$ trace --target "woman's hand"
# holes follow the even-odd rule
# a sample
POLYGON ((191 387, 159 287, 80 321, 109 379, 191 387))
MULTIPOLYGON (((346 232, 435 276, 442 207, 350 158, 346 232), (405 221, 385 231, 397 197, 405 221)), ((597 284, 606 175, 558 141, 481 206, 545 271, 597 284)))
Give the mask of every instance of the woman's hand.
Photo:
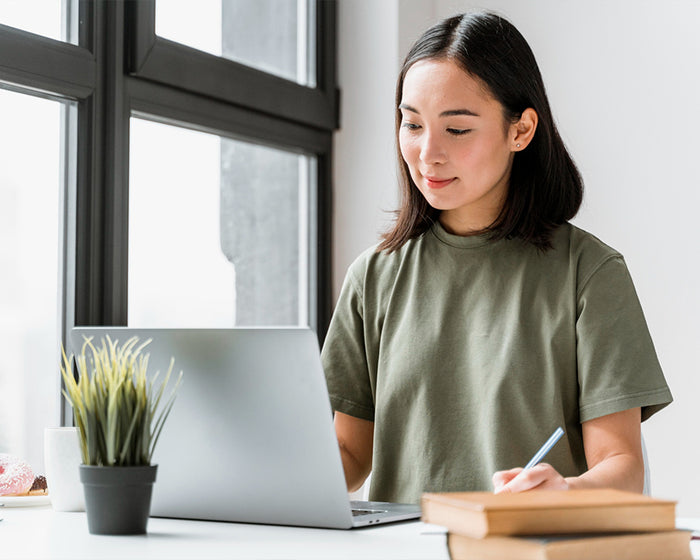
POLYGON ((576 477, 563 477, 549 464, 541 463, 525 472, 520 468, 496 472, 492 478, 495 493, 508 492, 520 492, 533 489, 554 490, 561 490, 587 488, 613 488, 642 493, 644 482, 644 464, 640 436, 641 412, 639 407, 600 417, 583 423, 582 428, 583 441, 588 470, 576 477))
POLYGON ((525 472, 523 468, 516 468, 504 471, 499 471, 494 474, 492 478, 495 493, 513 493, 536 489, 541 490, 569 490, 569 485, 567 480, 554 469, 551 465, 544 463, 540 463, 525 472))

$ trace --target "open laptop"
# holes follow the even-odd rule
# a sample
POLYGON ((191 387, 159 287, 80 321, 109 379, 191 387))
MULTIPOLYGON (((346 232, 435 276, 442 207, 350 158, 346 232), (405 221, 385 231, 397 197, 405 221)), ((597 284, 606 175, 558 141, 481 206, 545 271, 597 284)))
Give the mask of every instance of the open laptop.
POLYGON ((157 479, 153 489, 151 516, 332 528, 350 528, 420 518, 419 505, 373 502, 349 502, 316 335, 308 328, 156 329, 144 329, 121 327, 75 327, 71 333, 72 352, 79 353, 85 336, 92 336, 97 343, 106 335, 123 342, 135 335, 141 341, 152 340, 144 351, 150 354, 148 365, 149 376, 159 371, 164 375, 173 356, 175 360, 174 373, 185 372, 175 403, 155 448, 153 463, 158 465, 157 479))

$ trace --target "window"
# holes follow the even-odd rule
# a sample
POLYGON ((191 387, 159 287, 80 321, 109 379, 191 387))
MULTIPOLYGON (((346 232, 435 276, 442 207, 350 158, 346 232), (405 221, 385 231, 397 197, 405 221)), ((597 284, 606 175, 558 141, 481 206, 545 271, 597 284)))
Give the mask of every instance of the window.
POLYGON ((235 269, 222 252, 219 234, 219 191, 220 167, 219 138, 213 135, 132 118, 130 147, 129 248, 129 325, 143 327, 163 326, 216 327, 230 327, 235 325, 235 269))
POLYGON ((60 172, 62 112, 69 109, 57 102, 0 89, 0 120, 3 124, 0 140, 0 270, 0 343, 0 427, 0 451, 11 450, 42 470, 43 461, 41 453, 44 427, 56 424, 59 418, 59 381, 55 364, 59 325, 60 301, 57 287, 59 280, 60 234, 59 229, 61 178, 60 172))
MULTIPOLYGON (((71 2, 59 0, 1 0, 0 5, 0 24, 19 29, 56 40, 68 40, 67 35, 68 23, 70 16, 77 16, 77 12, 68 13, 73 6, 71 2)), ((77 42, 73 36, 71 42, 77 42)), ((76 21, 71 22, 74 26, 76 21)))
MULTIPOLYGON (((0 452, 16 452, 41 465, 40 427, 72 422, 59 398, 59 343, 73 325, 160 324, 198 326, 242 324, 309 324, 323 338, 330 315, 330 171, 332 136, 338 120, 338 95, 335 80, 335 2, 328 0, 284 0, 295 8, 282 42, 248 50, 250 36, 241 43, 242 33, 266 24, 273 1, 225 0, 218 4, 220 54, 180 39, 156 34, 156 6, 171 1, 7 0, 0 3, 0 140, 3 144, 1 172, 22 178, 0 184, 0 261, 5 271, 0 299, 4 329, 16 329, 0 377, 0 400, 14 397, 12 406, 0 401, 0 423, 15 426, 15 414, 23 418, 21 431, 0 433, 0 452), (185 283, 177 269, 207 267, 207 291, 185 283), (275 68, 279 47, 295 52, 275 68), (29 131, 33 135, 31 145, 19 140, 29 131), (28 195, 32 203, 31 213, 23 212, 28 195)), ((182 29, 191 31, 197 22, 188 16, 182 29)))
POLYGON ((68 246, 74 238, 71 219, 74 214, 78 99, 90 90, 94 68, 87 53, 60 38, 74 36, 69 13, 73 3, 26 2, 10 2, 0 5, 0 177, 0 264, 3 272, 0 281, 0 349, 3 359, 0 371, 0 451, 21 455, 39 472, 43 471, 43 431, 45 426, 55 426, 61 421, 60 384, 57 363, 60 337, 70 313, 67 297, 66 259, 68 246))
POLYGON ((232 60, 307 86, 314 87, 316 82, 314 21, 316 21, 314 0, 226 0, 198 4, 196 20, 186 17, 192 4, 187 0, 161 0, 156 3, 156 34, 160 36, 227 59, 232 60))
POLYGON ((129 325, 142 327, 159 326, 220 327, 263 325, 310 325, 311 271, 315 268, 314 233, 308 217, 314 214, 314 158, 274 148, 134 118, 131 122, 129 233, 129 325))
POLYGON ((310 325, 323 337, 330 312, 329 271, 329 190, 331 135, 337 124, 337 96, 334 67, 322 53, 333 53, 334 3, 305 0, 230 0, 209 3, 194 23, 178 2, 158 0, 155 5, 142 2, 131 4, 134 29, 130 63, 129 91, 131 107, 131 164, 129 245, 128 322, 134 326, 310 325), (188 211, 193 224, 203 224, 188 231, 147 231, 147 214, 155 211, 159 188, 173 193, 166 214, 188 211), (155 285, 157 270, 174 258, 184 275, 159 291, 155 285), (207 237, 208 250, 175 256, 179 248, 207 237), (157 145, 161 154, 173 150, 175 155, 154 166, 157 145), (191 197, 207 202, 208 208, 194 208, 191 197), (195 182, 192 172, 201 174, 202 180, 195 182), (206 275, 209 266, 219 273, 206 275), (167 302, 178 301, 177 309, 167 302), (135 213, 139 205, 142 219, 135 213))

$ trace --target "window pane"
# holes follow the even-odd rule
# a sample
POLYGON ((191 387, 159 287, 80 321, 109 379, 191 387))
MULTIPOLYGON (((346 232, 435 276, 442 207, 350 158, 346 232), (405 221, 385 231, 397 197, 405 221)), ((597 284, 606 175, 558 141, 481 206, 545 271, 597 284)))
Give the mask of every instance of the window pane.
POLYGON ((208 0, 197 4, 197 18, 192 17, 191 0, 158 0, 156 4, 156 35, 235 61, 310 87, 315 87, 315 0, 208 0))
POLYGON ((9 26, 57 40, 69 41, 77 45, 77 2, 73 0, 0 0, 0 24, 9 26), (68 21, 71 20, 71 29, 69 32, 68 21))
POLYGON ((131 122, 129 249, 129 326, 230 327, 236 325, 307 325, 315 303, 309 299, 315 259, 309 253, 315 233, 308 225, 313 203, 309 196, 313 158, 284 151, 134 118, 131 122))
POLYGON ((24 457, 37 472, 43 472, 43 431, 45 427, 58 426, 60 422, 60 380, 58 368, 59 282, 59 223, 61 131, 62 104, 0 89, 0 201, 0 347, 0 451, 24 457))

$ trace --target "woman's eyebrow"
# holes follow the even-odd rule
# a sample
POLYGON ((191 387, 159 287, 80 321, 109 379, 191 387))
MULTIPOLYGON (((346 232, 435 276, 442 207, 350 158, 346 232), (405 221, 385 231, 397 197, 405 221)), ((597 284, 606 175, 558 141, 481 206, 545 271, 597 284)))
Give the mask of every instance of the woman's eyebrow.
MULTIPOLYGON (((462 115, 473 116, 478 117, 479 115, 475 112, 469 109, 454 109, 452 110, 447 110, 440 113, 440 117, 455 116, 462 115)), ((412 112, 416 114, 420 114, 418 110, 407 104, 402 103, 399 105, 399 109, 403 109, 412 112)))
POLYGON ((419 114, 418 110, 414 108, 409 105, 402 103, 398 106, 399 109, 403 109, 414 113, 419 114))
POLYGON ((442 117, 449 116, 462 115, 473 116, 478 117, 479 115, 475 112, 471 110, 467 109, 457 109, 444 111, 439 115, 442 117))

